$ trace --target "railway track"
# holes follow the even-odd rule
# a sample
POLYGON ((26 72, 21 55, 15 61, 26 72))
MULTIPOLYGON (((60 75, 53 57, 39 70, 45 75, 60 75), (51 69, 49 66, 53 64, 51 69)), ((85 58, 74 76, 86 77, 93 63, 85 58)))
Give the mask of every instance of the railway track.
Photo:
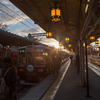
POLYGON ((89 62, 88 65, 89 63, 89 68, 91 68, 96 74, 100 76, 100 67, 97 66, 89 62))
POLYGON ((38 84, 44 80, 45 78, 46 77, 41 77, 40 76, 39 81, 38 83, 32 83, 34 84, 29 83, 28 85, 28 83, 24 84, 20 84, 16 86, 16 88, 18 100, 25 94, 26 94, 29 89, 34 86, 38 84))
POLYGON ((19 99, 32 87, 34 86, 32 85, 20 85, 16 87, 17 95, 18 99, 19 99))

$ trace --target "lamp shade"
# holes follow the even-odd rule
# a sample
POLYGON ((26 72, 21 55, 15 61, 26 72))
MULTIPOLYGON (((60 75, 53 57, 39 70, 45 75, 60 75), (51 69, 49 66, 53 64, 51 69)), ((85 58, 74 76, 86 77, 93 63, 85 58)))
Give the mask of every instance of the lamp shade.
POLYGON ((60 8, 55 6, 56 7, 51 8, 51 17, 52 21, 56 21, 54 22, 60 21, 61 17, 61 13, 60 8))
POLYGON ((59 46, 62 46, 62 43, 59 43, 59 46))
POLYGON ((63 48, 66 49, 66 47, 63 48))
POLYGON ((73 49, 70 50, 73 52, 73 49))
POLYGON ((52 32, 47 32, 46 34, 46 38, 52 38, 53 36, 52 32))
POLYGON ((97 40, 96 39, 95 44, 99 44, 99 41, 97 40))
POLYGON ((69 40, 69 38, 65 38, 65 41, 68 42, 69 40))
POLYGON ((71 47, 71 44, 70 44, 67 46, 71 47))
POLYGON ((89 45, 88 48, 91 48, 91 45, 89 45))
POLYGON ((90 36, 90 41, 94 41, 95 39, 95 37, 94 36, 90 36))

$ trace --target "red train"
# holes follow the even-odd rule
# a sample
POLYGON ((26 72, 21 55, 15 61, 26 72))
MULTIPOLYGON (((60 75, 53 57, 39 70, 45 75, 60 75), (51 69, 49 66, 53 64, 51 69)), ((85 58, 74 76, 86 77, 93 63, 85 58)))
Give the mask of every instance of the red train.
MULTIPOLYGON (((24 46, 19 48, 18 51, 18 74, 20 77, 20 79, 26 82, 34 82, 38 81, 37 82, 39 81, 39 77, 44 76, 45 76, 50 72, 52 71, 51 62, 52 64, 53 56, 55 55, 55 51, 56 49, 46 46, 42 45, 27 45, 29 46, 24 46)), ((67 56, 69 55, 64 52, 57 51, 60 53, 58 54, 61 54, 62 61, 64 60, 62 59, 69 57, 67 56)))

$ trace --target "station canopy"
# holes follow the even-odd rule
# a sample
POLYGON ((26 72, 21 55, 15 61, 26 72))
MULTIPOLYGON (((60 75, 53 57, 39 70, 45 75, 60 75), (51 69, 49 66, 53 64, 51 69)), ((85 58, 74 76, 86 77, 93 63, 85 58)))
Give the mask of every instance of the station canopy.
POLYGON ((19 36, 15 34, 5 31, 0 29, 0 44, 4 45, 4 46, 8 45, 13 46, 21 46, 30 45, 34 43, 35 44, 40 44, 38 42, 28 39, 24 37, 19 36))
POLYGON ((56 40, 57 40, 67 47, 68 44, 65 42, 65 38, 68 37, 69 37, 69 44, 73 45, 72 46, 72 49, 75 49, 77 46, 79 42, 79 40, 83 40, 82 41, 89 38, 90 35, 95 35, 96 40, 100 35, 100 26, 99 21, 100 17, 100 0, 9 0, 22 11, 28 16, 37 24, 46 31, 47 31, 50 29, 53 33, 56 40), (59 5, 61 12, 61 19, 59 22, 55 22, 51 20, 51 16, 50 11, 51 13, 51 8, 55 6, 55 1, 58 7, 59 5))

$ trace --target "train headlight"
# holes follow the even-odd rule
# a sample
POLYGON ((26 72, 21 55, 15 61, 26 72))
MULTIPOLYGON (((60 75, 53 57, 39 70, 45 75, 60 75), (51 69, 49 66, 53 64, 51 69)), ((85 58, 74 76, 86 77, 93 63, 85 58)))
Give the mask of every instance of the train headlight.
POLYGON ((34 69, 35 68, 31 65, 28 65, 27 68, 28 72, 32 72, 34 69))

